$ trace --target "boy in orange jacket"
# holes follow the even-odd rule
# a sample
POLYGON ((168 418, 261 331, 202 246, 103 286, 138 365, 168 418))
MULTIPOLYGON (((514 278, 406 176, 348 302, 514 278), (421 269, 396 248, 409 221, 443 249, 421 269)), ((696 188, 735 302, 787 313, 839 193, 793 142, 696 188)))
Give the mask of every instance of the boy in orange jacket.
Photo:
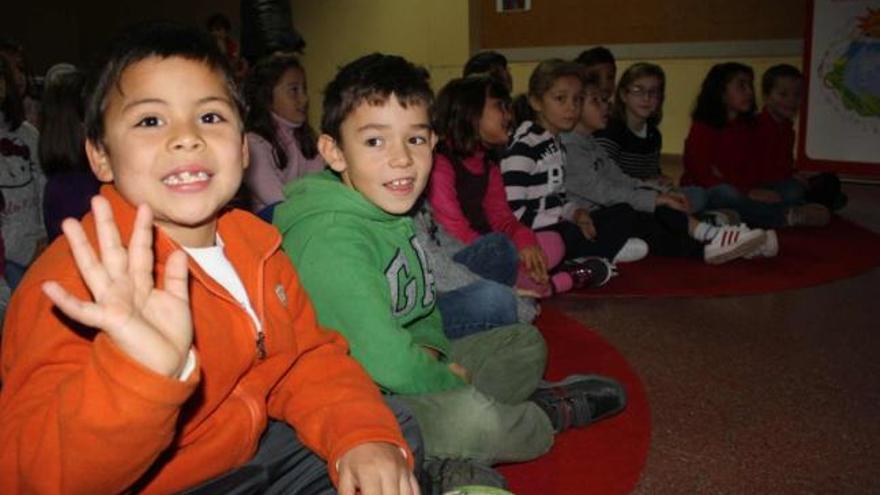
MULTIPOLYGON (((286 256, 279 251, 280 234, 248 213, 224 208, 239 187, 248 155, 233 78, 211 39, 195 31, 167 23, 137 26, 115 42, 87 103, 87 154, 96 177, 109 184, 92 201, 93 212, 81 222, 65 220, 64 233, 31 268, 10 303, 2 346, 2 393, 0 397, 0 493, 170 493, 192 488, 201 493, 299 492, 324 493, 332 490, 331 479, 342 494, 413 494, 419 492, 411 468, 414 460, 395 418, 362 368, 350 357, 343 337, 319 327, 311 304, 286 256)), ((401 410, 398 417, 413 442, 418 434, 401 410)))

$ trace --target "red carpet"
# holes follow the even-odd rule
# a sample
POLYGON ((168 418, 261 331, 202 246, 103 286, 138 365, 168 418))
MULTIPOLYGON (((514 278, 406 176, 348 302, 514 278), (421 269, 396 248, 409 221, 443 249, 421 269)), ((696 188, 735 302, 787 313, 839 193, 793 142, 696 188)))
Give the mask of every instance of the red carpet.
POLYGON ((753 260, 738 260, 722 265, 710 266, 696 260, 650 256, 638 262, 619 266, 619 275, 602 288, 577 291, 574 295, 584 297, 707 296, 723 296, 765 293, 813 286, 860 274, 880 264, 880 236, 836 216, 830 225, 824 228, 803 228, 779 230, 780 252, 778 257, 753 260))
POLYGON ((642 383, 623 356, 599 335, 578 322, 551 308, 545 308, 537 323, 548 343, 549 353, 548 379, 555 380, 572 373, 597 373, 617 378, 625 387, 628 394, 628 408, 619 415, 586 428, 567 431, 557 436, 554 446, 548 454, 532 462, 502 466, 498 469, 508 478, 511 491, 519 495, 618 494, 628 493, 637 483, 646 458, 651 436, 650 411, 642 383))

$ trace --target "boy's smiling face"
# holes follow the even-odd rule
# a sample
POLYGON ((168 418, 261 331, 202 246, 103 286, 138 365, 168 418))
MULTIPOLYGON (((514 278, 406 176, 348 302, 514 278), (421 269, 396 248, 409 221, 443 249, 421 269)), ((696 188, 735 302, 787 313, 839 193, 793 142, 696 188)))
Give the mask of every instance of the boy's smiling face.
POLYGON ((374 104, 364 101, 346 116, 340 127, 341 143, 326 134, 322 134, 318 143, 319 150, 332 169, 341 174, 343 182, 360 193, 369 201, 388 213, 401 215, 410 210, 424 189, 429 178, 432 164, 432 152, 436 139, 431 130, 427 105, 413 102, 404 107, 393 93, 384 103, 374 104))
POLYGON ((126 68, 107 96, 104 115, 105 131, 101 145, 89 141, 86 148, 96 177, 105 182, 113 181, 121 194, 132 204, 148 204, 154 212, 155 222, 180 244, 191 247, 213 245, 218 211, 233 197, 239 186, 248 156, 246 143, 243 139, 240 118, 221 74, 202 62, 178 57, 149 57, 126 68))

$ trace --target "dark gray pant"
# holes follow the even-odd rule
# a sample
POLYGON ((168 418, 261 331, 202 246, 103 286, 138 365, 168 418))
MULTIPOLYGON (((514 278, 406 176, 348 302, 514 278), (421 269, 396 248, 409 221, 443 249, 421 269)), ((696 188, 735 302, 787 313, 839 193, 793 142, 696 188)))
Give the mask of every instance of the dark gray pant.
MULTIPOLYGON (((328 475, 326 462, 311 451, 300 442, 295 432, 287 423, 279 421, 271 421, 262 436, 256 455, 250 462, 216 478, 207 481, 184 492, 183 495, 213 495, 217 494, 232 495, 273 494, 326 495, 337 493, 328 475)), ((386 397, 386 403, 395 414, 404 436, 415 456, 415 467, 421 466, 424 456, 420 430, 417 423, 407 407, 395 399, 386 397)))

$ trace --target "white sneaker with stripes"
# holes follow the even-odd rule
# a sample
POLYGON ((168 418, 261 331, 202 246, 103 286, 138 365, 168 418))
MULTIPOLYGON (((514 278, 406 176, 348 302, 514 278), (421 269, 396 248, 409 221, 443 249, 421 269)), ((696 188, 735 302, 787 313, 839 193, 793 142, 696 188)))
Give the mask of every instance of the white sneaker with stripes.
POLYGON ((766 239, 766 233, 760 229, 750 229, 742 225, 720 227, 717 234, 710 243, 704 247, 704 261, 709 264, 719 264, 750 255, 756 252, 762 248, 766 239))
POLYGON ((773 230, 765 230, 765 234, 766 236, 765 241, 761 247, 754 252, 744 256, 745 259, 751 259, 759 257, 769 258, 777 256, 780 248, 777 233, 773 230))

